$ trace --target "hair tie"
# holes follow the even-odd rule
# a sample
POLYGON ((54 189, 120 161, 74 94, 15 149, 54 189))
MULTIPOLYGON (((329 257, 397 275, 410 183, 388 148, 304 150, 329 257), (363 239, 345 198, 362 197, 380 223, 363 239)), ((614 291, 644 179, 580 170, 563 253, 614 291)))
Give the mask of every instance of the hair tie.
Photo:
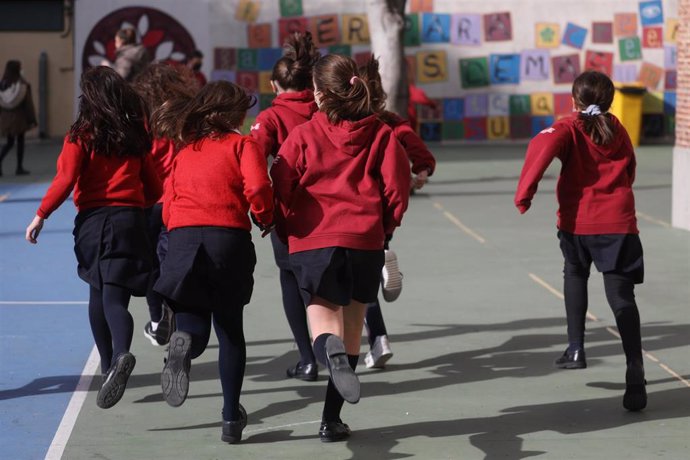
POLYGON ((354 85, 354 83, 359 77, 355 75, 353 75, 349 81, 350 85, 354 85))
POLYGON ((582 113, 588 116, 596 116, 601 114, 602 113, 600 108, 599 105, 594 104, 590 104, 586 109, 581 112, 582 113))

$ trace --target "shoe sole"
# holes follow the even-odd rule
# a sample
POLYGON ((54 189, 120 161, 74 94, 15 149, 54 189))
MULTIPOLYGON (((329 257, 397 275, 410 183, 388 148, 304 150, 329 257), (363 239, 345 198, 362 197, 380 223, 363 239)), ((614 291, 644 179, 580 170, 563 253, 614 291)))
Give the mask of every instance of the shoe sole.
POLYGON ((384 299, 388 302, 393 302, 398 298, 402 290, 402 274, 400 273, 396 254, 390 250, 386 250, 385 253, 385 258, 384 269, 388 275, 385 278, 382 273, 381 288, 384 299))
POLYGON ((135 357, 131 354, 127 353, 118 358, 115 364, 116 368, 112 377, 104 382, 99 391, 97 397, 97 404, 99 408, 107 409, 114 406, 122 397, 125 391, 129 376, 130 376, 136 363, 135 357))
POLYGON ((338 336, 332 335, 326 340, 326 351, 328 359, 330 377, 335 387, 346 402, 354 404, 358 402, 360 398, 360 383, 355 373, 350 366, 343 341, 338 336))
POLYGON ((174 314, 170 308, 165 303, 162 305, 163 313, 162 318, 155 332, 155 339, 158 345, 162 346, 167 344, 170 340, 172 334, 174 330, 174 314))
POLYGON ((559 369, 565 369, 569 370, 582 369, 587 368, 587 364, 582 362, 567 362, 569 363, 557 364, 559 363, 554 363, 554 367, 558 368, 559 369))
POLYGON ((318 374, 313 375, 305 374, 299 374, 293 373, 291 372, 292 368, 289 368, 286 372, 287 377, 297 379, 304 381, 308 381, 312 382, 317 380, 318 378, 318 374))
POLYGON ((191 340, 191 336, 183 332, 175 332, 171 337, 170 345, 167 360, 161 374, 161 386, 164 399, 170 406, 177 407, 183 404, 187 397, 189 388, 189 379, 191 340))

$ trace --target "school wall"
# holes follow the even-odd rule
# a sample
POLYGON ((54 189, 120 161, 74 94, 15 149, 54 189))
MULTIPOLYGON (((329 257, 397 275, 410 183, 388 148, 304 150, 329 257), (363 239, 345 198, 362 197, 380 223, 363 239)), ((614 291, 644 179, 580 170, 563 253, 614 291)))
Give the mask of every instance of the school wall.
MULTIPOLYGON (((47 53, 47 117, 46 136, 64 136, 72 122, 74 66, 73 59, 73 41, 71 33, 63 37, 61 32, 0 32, 0 62, 2 66, 0 72, 4 71, 4 66, 7 61, 13 59, 21 61, 24 76, 31 85, 33 100, 39 117, 39 58, 42 51, 47 53)), ((26 134, 28 138, 38 137, 38 129, 34 128, 26 134)))
POLYGON ((690 230, 690 97, 690 0, 679 0, 679 20, 682 25, 678 34, 678 93, 676 141, 673 154, 672 203, 672 223, 674 227, 690 230))
MULTIPOLYGON (((622 84, 640 80, 649 90, 643 100, 642 141, 672 141, 675 126, 676 50, 675 37, 678 26, 678 0, 483 0, 408 0, 406 44, 409 67, 418 85, 439 102, 439 110, 420 108, 421 134, 427 141, 498 141, 525 140, 571 110, 569 90, 573 79, 580 71, 590 68, 602 69, 622 84)), ((114 32, 110 30, 94 48, 93 28, 105 26, 104 18, 119 9, 130 8, 131 17, 106 24, 113 29, 125 22, 138 26, 158 58, 176 60, 186 54, 163 29, 153 38, 151 18, 151 10, 160 10, 184 27, 206 57, 203 69, 211 79, 231 79, 257 92, 260 102, 250 114, 248 122, 273 99, 268 81, 273 62, 280 54, 280 44, 288 30, 311 30, 325 52, 349 53, 358 61, 366 59, 369 49, 365 0, 289 0, 269 1, 247 0, 159 0, 153 3, 124 0, 77 0, 76 63, 87 65, 90 52, 94 61, 113 50, 106 41, 114 32)))

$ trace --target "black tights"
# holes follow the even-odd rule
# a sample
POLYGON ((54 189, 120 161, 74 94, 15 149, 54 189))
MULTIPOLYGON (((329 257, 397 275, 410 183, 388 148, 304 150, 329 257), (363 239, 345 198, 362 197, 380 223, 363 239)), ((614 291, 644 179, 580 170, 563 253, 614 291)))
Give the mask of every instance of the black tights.
MULTIPOLYGON (((23 170, 24 146, 24 142, 25 138, 23 133, 16 136, 17 146, 17 163, 16 170, 18 171, 23 170)), ((9 135, 7 137, 7 142, 0 151, 0 174, 1 172, 1 164, 2 162, 14 145, 15 140, 15 136, 9 135)))
MULTIPOLYGON (((634 283, 631 277, 625 274, 612 272, 603 273, 605 291, 608 303, 614 314, 626 357, 626 364, 642 363, 641 331, 639 312, 635 301, 634 290, 634 283)), ((588 306, 588 298, 587 283, 589 276, 589 271, 581 266, 566 262, 564 269, 564 292, 567 322, 568 338, 571 347, 584 347, 585 320, 588 306)))
POLYGON ((224 421, 236 421, 240 419, 239 410, 240 398, 246 363, 246 346, 243 328, 243 307, 229 306, 213 311, 184 311, 176 312, 175 317, 178 331, 188 332, 192 336, 191 357, 193 359, 201 355, 205 350, 208 344, 212 321, 219 343, 219 352, 218 365, 224 401, 222 415, 224 421))
POLYGON ((306 310, 295 275, 292 271, 280 268, 280 279, 283 305, 286 317, 299 351, 300 355, 300 363, 305 364, 315 364, 316 362, 313 352, 309 331, 306 310))
POLYGON ((89 308, 89 319, 93 336, 101 359, 101 370, 103 374, 107 372, 115 358, 122 353, 129 352, 133 335, 133 319, 128 309, 131 294, 128 289, 110 284, 104 284, 101 291, 90 285, 89 308))

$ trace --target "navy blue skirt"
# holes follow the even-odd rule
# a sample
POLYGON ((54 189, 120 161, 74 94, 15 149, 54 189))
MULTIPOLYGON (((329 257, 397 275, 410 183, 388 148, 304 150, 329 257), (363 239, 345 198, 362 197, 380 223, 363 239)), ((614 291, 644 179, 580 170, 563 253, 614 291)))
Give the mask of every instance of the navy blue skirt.
POLYGON ((290 254, 290 263, 298 283, 305 305, 310 305, 313 296, 318 296, 334 304, 344 306, 349 304, 353 300, 363 303, 370 303, 376 301, 378 293, 381 273, 384 262, 384 250, 360 250, 337 247, 324 248, 304 251, 290 254))
POLYGON ((78 276, 94 288, 101 290, 104 284, 113 284, 127 288, 136 296, 145 296, 150 274, 153 267, 153 254, 147 233, 147 226, 144 212, 141 208, 131 207, 99 207, 82 211, 75 217, 75 227, 73 232, 75 244, 74 249, 78 264, 78 276))
POLYGON ((214 311, 220 308, 240 308, 249 303, 253 290, 253 273, 256 262, 255 249, 249 232, 245 230, 219 227, 182 227, 170 231, 168 235, 168 252, 161 264, 160 275, 154 286, 154 290, 170 300, 170 306, 177 312, 183 311, 206 310, 214 311))
POLYGON ((639 235, 635 234, 612 234, 590 235, 577 235, 559 230, 558 235, 560 242, 560 247, 566 262, 581 266, 588 271, 593 262, 597 270, 602 273, 618 273, 630 277, 635 284, 641 284, 644 279, 644 270, 643 251, 639 235))
POLYGON ((272 245, 274 254, 274 258, 277 266, 281 269, 286 270, 292 270, 290 263, 289 256, 288 245, 280 240, 275 230, 270 235, 272 245))

